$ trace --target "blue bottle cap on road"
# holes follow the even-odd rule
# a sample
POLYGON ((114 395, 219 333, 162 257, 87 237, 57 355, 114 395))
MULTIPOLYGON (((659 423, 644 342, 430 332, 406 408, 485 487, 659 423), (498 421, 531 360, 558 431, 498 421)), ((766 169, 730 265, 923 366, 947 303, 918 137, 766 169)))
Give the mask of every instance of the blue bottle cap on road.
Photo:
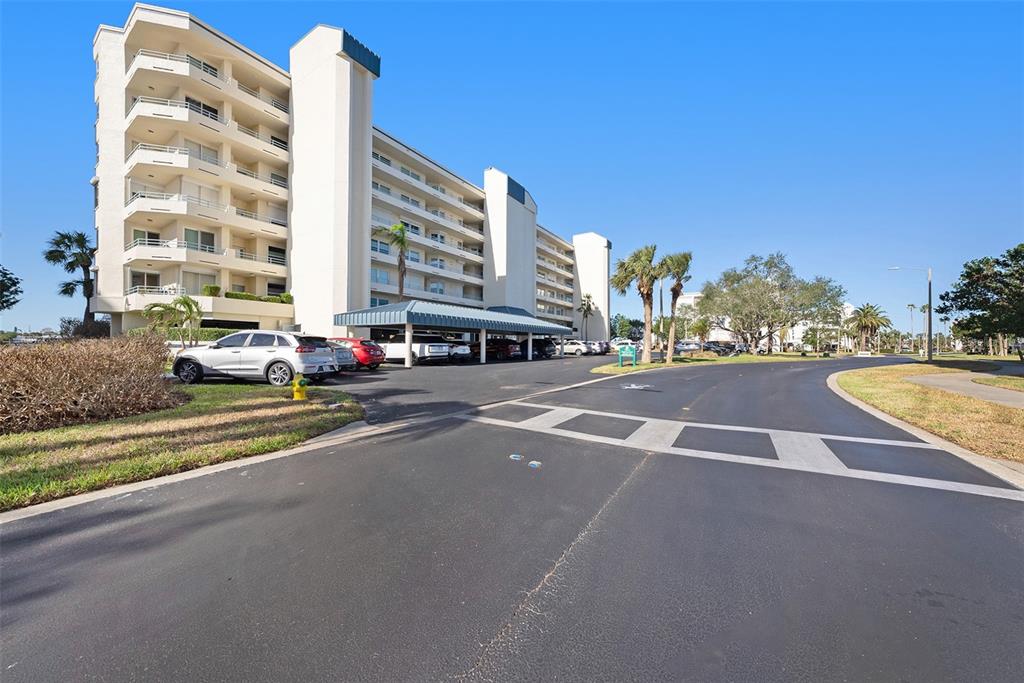
POLYGON ((530 468, 537 469, 541 467, 542 465, 541 461, 537 461, 536 460, 528 462, 528 465, 530 468))
POLYGON ((514 453, 509 456, 510 460, 517 461, 521 461, 524 457, 520 454, 514 453))

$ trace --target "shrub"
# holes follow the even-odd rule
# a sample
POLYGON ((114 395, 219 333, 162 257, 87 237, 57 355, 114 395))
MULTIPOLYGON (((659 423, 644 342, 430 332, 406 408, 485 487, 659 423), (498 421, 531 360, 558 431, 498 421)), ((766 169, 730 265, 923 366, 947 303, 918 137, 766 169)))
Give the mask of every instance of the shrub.
POLYGON ((294 304, 294 298, 291 293, 283 293, 278 296, 280 297, 282 303, 289 304, 294 304))
POLYGON ((259 300, 265 302, 278 303, 282 303, 282 299, 277 295, 269 295, 267 296, 263 296, 259 297, 259 300))
POLYGON ((96 320, 89 322, 84 322, 80 319, 71 317, 64 317, 60 319, 60 336, 67 337, 104 338, 110 337, 110 324, 109 320, 96 320))
POLYGON ((217 297, 220 295, 221 289, 218 285, 207 284, 202 286, 201 291, 203 296, 217 297))
POLYGON ((167 351, 164 341, 158 334, 124 336, 101 340, 79 340, 21 346, 0 346, 0 434, 29 431, 112 419, 178 405, 184 398, 163 377, 167 351))
MULTIPOLYGON (((194 330, 196 341, 203 342, 213 341, 220 338, 239 331, 239 329, 225 328, 198 328, 194 330)), ((161 339, 178 342, 178 336, 175 330, 171 330, 166 334, 143 327, 128 330, 126 334, 130 336, 137 336, 149 334, 158 335, 161 339)))
POLYGON ((256 295, 248 292, 240 292, 228 291, 224 293, 225 298, 226 298, 255 301, 259 299, 256 295))

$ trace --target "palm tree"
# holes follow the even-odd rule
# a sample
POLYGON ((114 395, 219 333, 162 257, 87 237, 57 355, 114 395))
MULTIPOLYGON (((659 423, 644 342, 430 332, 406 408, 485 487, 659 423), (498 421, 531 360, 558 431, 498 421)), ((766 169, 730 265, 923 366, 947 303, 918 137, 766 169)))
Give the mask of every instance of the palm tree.
POLYGON ((595 307, 592 296, 589 294, 583 294, 581 298, 581 302, 576 311, 580 313, 582 318, 584 335, 584 341, 588 341, 588 318, 594 314, 595 307))
POLYGON ((881 329, 891 327, 891 321, 880 307, 867 303, 854 310, 846 322, 860 336, 860 351, 866 350, 866 340, 881 329))
POLYGON ((89 237, 85 232, 57 231, 48 242, 43 254, 44 258, 48 263, 63 267, 66 272, 71 273, 81 272, 81 279, 62 282, 57 290, 61 296, 73 297, 80 288, 86 302, 83 323, 90 323, 94 321, 94 314, 90 308, 90 300, 93 295, 93 278, 90 270, 96 249, 92 245, 89 237))
POLYGON ((911 350, 913 354, 915 347, 914 322, 913 323, 914 318, 913 314, 917 307, 913 304, 907 304, 907 308, 910 313, 910 330, 911 350))
POLYGON ((703 344, 706 343, 711 331, 712 327, 710 320, 705 317, 700 317, 691 326, 691 332, 696 335, 703 348, 703 344))
POLYGON ((195 330, 200 326, 203 313, 198 301, 186 295, 180 295, 168 303, 150 303, 143 309, 143 316, 150 320, 150 326, 168 335, 172 329, 176 331, 181 345, 179 351, 185 347, 187 333, 189 345, 195 345, 196 338, 195 330))
POLYGON ((654 263, 656 245, 647 245, 636 250, 625 259, 618 259, 614 273, 610 279, 611 286, 621 295, 626 295, 631 286, 635 286, 643 304, 644 312, 644 332, 642 358, 643 363, 651 363, 651 341, 653 309, 653 294, 654 286, 659 277, 658 267, 654 263))
POLYGON ((384 235, 390 246, 397 250, 398 281, 398 295, 400 301, 404 299, 404 286, 407 273, 406 260, 406 255, 411 243, 406 225, 402 223, 397 223, 385 229, 378 229, 384 235))
POLYGON ((683 285, 692 278, 688 273, 692 259, 692 252, 680 252, 667 255, 660 260, 658 267, 660 276, 669 278, 673 281, 670 288, 671 298, 671 306, 670 311, 666 362, 671 364, 671 359, 674 353, 676 309, 678 301, 683 291, 683 285))

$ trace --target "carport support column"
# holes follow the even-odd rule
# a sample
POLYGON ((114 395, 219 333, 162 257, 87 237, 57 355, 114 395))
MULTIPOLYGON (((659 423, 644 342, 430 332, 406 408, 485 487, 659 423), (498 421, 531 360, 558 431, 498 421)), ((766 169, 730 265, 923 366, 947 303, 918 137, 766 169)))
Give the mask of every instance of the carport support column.
POLYGON ((413 337, 413 325, 407 322, 405 325, 405 367, 409 368, 413 367, 412 343, 413 337))
POLYGON ((486 338, 487 332, 485 328, 481 328, 480 333, 480 363, 482 364, 486 363, 486 338))
POLYGON ((560 358, 564 358, 564 336, 560 335, 559 338, 559 356, 560 358))
POLYGON ((527 340, 527 360, 533 361, 533 333, 528 331, 527 340))

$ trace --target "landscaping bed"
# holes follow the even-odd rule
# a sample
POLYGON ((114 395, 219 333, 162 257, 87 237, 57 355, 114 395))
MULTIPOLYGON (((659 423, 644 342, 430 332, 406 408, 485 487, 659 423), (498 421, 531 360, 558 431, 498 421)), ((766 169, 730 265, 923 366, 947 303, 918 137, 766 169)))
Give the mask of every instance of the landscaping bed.
POLYGON ((210 382, 205 384, 176 388, 173 393, 186 403, 167 409, 108 421, 0 436, 0 510, 7 510, 80 493, 197 468, 206 465, 284 449, 362 418, 362 408, 349 396, 337 391, 309 389, 309 401, 291 401, 291 390, 245 383, 210 382))
POLYGON ((1024 463, 1024 410, 1014 408, 906 381, 907 377, 929 374, 968 371, 989 371, 995 366, 985 361, 939 361, 932 365, 920 363, 869 368, 845 372, 838 376, 838 386, 853 396, 897 418, 921 428, 979 454, 1024 463))

